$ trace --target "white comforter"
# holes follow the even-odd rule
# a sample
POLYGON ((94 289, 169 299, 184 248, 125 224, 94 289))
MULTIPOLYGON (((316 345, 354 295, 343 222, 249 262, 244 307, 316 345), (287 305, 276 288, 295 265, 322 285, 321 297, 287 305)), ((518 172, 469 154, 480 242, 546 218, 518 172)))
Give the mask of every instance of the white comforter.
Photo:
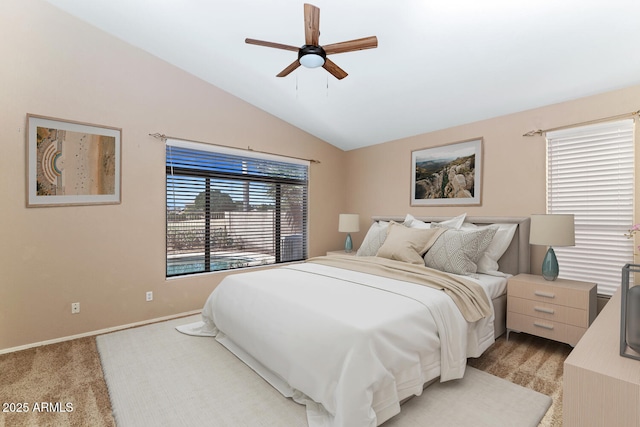
POLYGON ((493 317, 468 325, 449 296, 441 291, 405 282, 313 263, 307 263, 267 270, 232 275, 225 278, 210 296, 203 310, 203 324, 199 334, 213 335, 260 373, 283 393, 307 405, 309 427, 375 427, 401 411, 399 402, 408 396, 421 394, 424 383, 440 375, 442 381, 463 377, 467 357, 478 357, 493 341, 493 317))

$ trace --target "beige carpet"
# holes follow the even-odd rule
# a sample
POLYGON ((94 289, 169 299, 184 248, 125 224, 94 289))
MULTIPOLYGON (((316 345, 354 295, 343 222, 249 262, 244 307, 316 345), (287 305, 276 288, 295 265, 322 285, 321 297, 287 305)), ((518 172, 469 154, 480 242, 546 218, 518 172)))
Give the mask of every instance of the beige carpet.
MULTIPOLYGON (((0 401, 5 402, 72 402, 74 410, 68 413, 4 413, 0 412, 0 427, 45 426, 115 426, 111 405, 96 346, 95 338, 91 337, 0 355, 0 401)), ((470 359, 469 364, 479 369, 554 397, 554 403, 539 425, 546 427, 562 426, 562 368, 564 360, 572 349, 567 345, 523 334, 513 333, 508 343, 502 336, 480 359, 470 359)))
POLYGON ((111 413, 111 407, 108 392, 101 367, 94 336, 12 353, 0 355, 0 401, 4 404, 16 404, 11 408, 7 407, 1 409, 18 410, 18 404, 28 404, 27 412, 0 412, 0 427, 44 426, 59 427, 112 427, 116 425, 111 413), (71 404, 72 412, 61 412, 56 406, 56 402, 67 411, 67 403, 71 404), (55 412, 44 411, 42 402, 52 406, 55 412))
MULTIPOLYGON (((180 334, 173 328, 195 321, 197 317, 169 321, 97 337, 97 342, 117 424, 122 427, 153 426, 185 426, 206 425, 215 419, 215 426, 241 427, 266 426, 307 426, 304 407, 282 397, 265 381, 213 339, 180 334)), ((402 427, 453 426, 457 427, 536 426, 551 404, 550 397, 470 367, 463 379, 431 386, 419 397, 415 397, 404 406, 399 416, 386 423, 390 427, 402 427)))

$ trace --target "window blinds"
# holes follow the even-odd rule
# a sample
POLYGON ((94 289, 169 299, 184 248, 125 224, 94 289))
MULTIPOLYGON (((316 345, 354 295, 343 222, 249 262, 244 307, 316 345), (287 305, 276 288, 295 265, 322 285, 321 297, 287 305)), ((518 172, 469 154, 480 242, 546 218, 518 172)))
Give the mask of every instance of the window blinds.
POLYGON ((167 277, 179 275, 301 260, 307 258, 307 191, 309 162, 258 153, 183 141, 168 140, 166 152, 166 223, 167 277))
POLYGON ((547 213, 552 214, 575 214, 575 247, 554 247, 560 267, 559 277, 598 283, 598 293, 610 295, 620 286, 622 269, 625 264, 633 262, 634 244, 625 235, 633 224, 634 188, 634 152, 633 119, 580 127, 547 133, 547 213))

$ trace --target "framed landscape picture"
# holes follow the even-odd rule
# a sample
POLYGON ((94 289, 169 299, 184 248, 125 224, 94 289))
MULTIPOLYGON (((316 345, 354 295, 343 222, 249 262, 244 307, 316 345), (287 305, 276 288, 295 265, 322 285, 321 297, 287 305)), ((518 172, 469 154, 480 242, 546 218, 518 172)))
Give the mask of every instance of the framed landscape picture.
POLYGON ((121 200, 120 178, 121 140, 121 129, 32 115, 27 115, 27 207, 46 206, 103 204, 118 204, 121 200))
POLYGON ((464 141, 441 146, 412 151, 411 205, 418 206, 481 205, 482 163, 482 137, 472 140, 464 141))

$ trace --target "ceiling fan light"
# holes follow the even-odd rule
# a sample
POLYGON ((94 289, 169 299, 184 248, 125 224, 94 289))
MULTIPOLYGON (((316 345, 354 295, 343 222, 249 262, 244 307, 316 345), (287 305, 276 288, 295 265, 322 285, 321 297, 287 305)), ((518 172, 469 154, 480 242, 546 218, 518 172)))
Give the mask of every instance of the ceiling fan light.
POLYGON ((325 64, 325 59, 321 55, 313 54, 305 54, 299 58, 299 62, 306 68, 316 68, 321 66, 325 64))

